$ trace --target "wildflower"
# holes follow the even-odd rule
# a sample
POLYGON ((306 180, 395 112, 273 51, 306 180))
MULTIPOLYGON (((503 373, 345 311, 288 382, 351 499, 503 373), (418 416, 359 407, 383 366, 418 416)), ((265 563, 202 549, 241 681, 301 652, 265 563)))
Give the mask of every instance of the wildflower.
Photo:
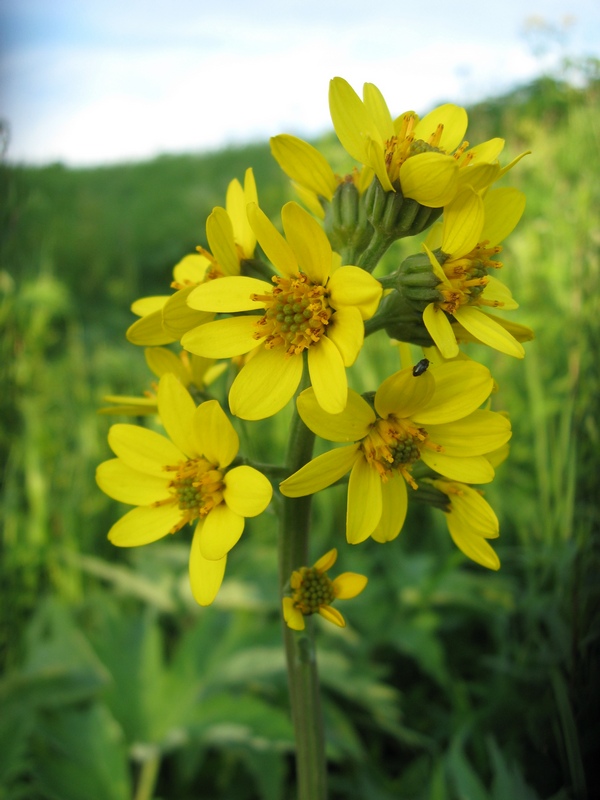
POLYGON ((367 577, 356 573, 346 572, 331 580, 326 573, 334 564, 337 558, 337 550, 334 548, 321 557, 312 567, 303 567, 293 572, 289 582, 293 592, 291 597, 284 597, 282 601, 284 619, 289 628, 300 631, 305 629, 304 617, 316 613, 340 627, 345 627, 344 616, 330 605, 336 599, 351 599, 362 592, 368 581, 367 577))
POLYGON ((489 185, 516 164, 521 155, 502 170, 497 159, 505 143, 500 139, 493 139, 470 149, 463 139, 467 126, 467 114, 463 108, 450 104, 439 106, 421 119, 411 110, 393 119, 384 98, 376 86, 366 82, 362 101, 345 79, 336 77, 330 83, 330 111, 335 130, 342 145, 353 158, 372 169, 386 192, 401 192, 404 197, 412 198, 425 207, 438 208, 448 204, 462 187, 470 185, 479 190, 489 185))
POLYGON ((132 304, 132 311, 142 317, 127 330, 127 340, 138 345, 156 346, 178 341, 189 330, 214 318, 213 314, 194 310, 187 305, 187 297, 196 286, 226 275, 240 275, 243 262, 253 258, 256 238, 249 224, 246 212, 246 203, 258 201, 252 169, 247 169, 243 189, 237 178, 229 183, 226 196, 226 208, 215 207, 206 221, 206 235, 210 250, 198 246, 198 253, 186 256, 174 267, 171 287, 176 290, 175 294, 141 299, 132 304))
POLYGON ((136 506, 112 526, 108 535, 111 542, 119 547, 132 547, 151 543, 190 524, 195 524, 189 567, 192 591, 198 603, 205 606, 212 602, 222 582, 228 552, 238 541, 243 531, 246 517, 253 517, 265 510, 272 496, 271 484, 260 472, 248 466, 229 468, 239 449, 238 436, 216 400, 207 401, 196 407, 189 394, 173 374, 166 374, 160 380, 158 390, 158 411, 169 438, 148 429, 133 425, 120 424, 110 427, 109 444, 117 457, 99 465, 96 476, 99 487, 113 499, 136 506))
POLYGON ((189 351, 206 357, 225 358, 253 352, 233 382, 229 396, 231 412, 245 419, 260 419, 277 413, 291 399, 299 384, 303 370, 303 354, 307 350, 309 375, 318 401, 324 409, 335 414, 345 407, 348 389, 345 368, 354 362, 363 343, 364 321, 375 314, 382 292, 380 283, 355 265, 334 268, 334 255, 328 239, 316 220, 296 203, 287 203, 282 210, 285 239, 255 204, 248 207, 249 218, 263 249, 281 275, 273 277, 274 289, 264 281, 244 276, 227 278, 197 287, 187 300, 192 307, 203 311, 232 313, 259 310, 259 314, 230 317, 205 324, 187 333, 181 343, 189 351))
POLYGON ((437 258, 425 242, 424 247, 434 271, 440 282, 436 288, 441 297, 439 301, 427 304, 423 314, 423 320, 433 340, 445 358, 453 358, 458 352, 458 345, 449 315, 480 341, 500 351, 519 358, 524 357, 524 349, 507 328, 482 312, 481 307, 513 309, 518 307, 506 286, 488 274, 489 269, 500 269, 503 265, 491 258, 503 250, 499 244, 514 228, 522 215, 525 203, 524 195, 516 189, 506 188, 489 191, 483 199, 470 188, 465 188, 445 210, 440 253, 437 258))
POLYGON ((445 515, 448 528, 454 543, 466 556, 482 566, 495 570, 500 568, 500 559, 486 540, 499 537, 499 525, 497 517, 492 508, 477 490, 466 484, 441 478, 428 480, 435 488, 447 495, 449 502, 449 508, 445 515))
POLYGON ((478 409, 492 392, 493 380, 488 369, 473 361, 458 361, 432 366, 421 375, 414 376, 412 368, 401 370, 384 381, 374 395, 374 408, 357 393, 350 390, 346 410, 334 416, 326 413, 318 404, 311 389, 301 392, 297 401, 299 414, 307 426, 318 435, 330 441, 354 443, 317 456, 280 485, 281 493, 292 498, 314 493, 331 485, 350 471, 347 512, 347 540, 354 545, 370 536, 381 542, 392 540, 400 533, 407 511, 407 483, 416 490, 418 486, 411 473, 413 466, 420 460, 437 473, 451 480, 480 484, 491 481, 495 471, 484 455, 502 446, 510 437, 510 422, 499 413, 478 409))

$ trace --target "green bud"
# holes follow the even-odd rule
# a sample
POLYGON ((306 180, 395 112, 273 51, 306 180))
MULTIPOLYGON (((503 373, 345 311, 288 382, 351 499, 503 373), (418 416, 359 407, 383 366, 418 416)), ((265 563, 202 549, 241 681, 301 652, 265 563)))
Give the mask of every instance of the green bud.
POLYGON ((371 226, 367 219, 363 202, 354 183, 350 179, 339 184, 330 204, 328 205, 324 224, 325 230, 334 250, 341 252, 349 251, 360 252, 366 248, 370 242, 373 231, 371 226))
POLYGON ((428 304, 441 301, 443 297, 437 288, 441 282, 433 270, 427 254, 410 255, 401 265, 397 273, 396 288, 418 313, 422 314, 428 304))
POLYGON ((364 195, 364 201, 367 218, 377 232, 390 238, 391 241, 420 233, 432 224, 442 213, 442 208, 433 209, 421 205, 415 200, 404 197, 398 186, 396 191, 389 192, 384 190, 376 175, 364 195))

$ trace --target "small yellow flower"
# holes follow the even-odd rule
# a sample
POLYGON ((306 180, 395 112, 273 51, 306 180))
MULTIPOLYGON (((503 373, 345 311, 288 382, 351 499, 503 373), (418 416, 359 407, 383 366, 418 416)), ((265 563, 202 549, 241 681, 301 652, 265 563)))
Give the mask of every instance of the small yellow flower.
POLYGON ((499 523, 495 513, 479 491, 463 483, 441 479, 427 480, 437 489, 447 495, 450 502, 450 508, 445 514, 446 520, 450 534, 455 544, 468 558, 489 569, 498 570, 500 566, 500 559, 486 540, 499 537, 499 523))
POLYGON ((493 380, 486 367, 471 361, 456 361, 430 367, 425 373, 415 376, 412 368, 401 370, 384 381, 374 396, 374 409, 360 395, 350 390, 346 409, 338 415, 329 415, 318 406, 311 389, 301 392, 297 401, 299 414, 307 426, 320 437, 336 442, 355 442, 350 445, 332 450, 314 459, 283 482, 280 487, 282 494, 291 497, 299 497, 319 491, 334 483, 350 471, 347 513, 347 539, 352 544, 363 542, 369 535, 381 542, 390 541, 400 533, 407 511, 407 483, 418 489, 411 472, 414 464, 420 460, 437 473, 450 479, 472 483, 487 483, 493 479, 494 469, 484 455, 502 446, 510 437, 510 421, 498 413, 478 409, 492 392, 493 380))
POLYGON ((463 139, 467 126, 467 114, 463 108, 450 104, 441 105, 421 119, 411 110, 393 120, 385 100, 377 87, 369 83, 364 84, 363 101, 344 79, 337 77, 331 81, 329 94, 331 116, 338 138, 347 152, 360 163, 368 166, 376 175, 385 191, 401 191, 404 196, 415 200, 424 206, 438 208, 447 205, 461 188, 468 185, 479 191, 506 173, 523 155, 504 168, 499 167, 498 156, 504 145, 503 139, 493 139, 470 149, 463 139))
POLYGON ((508 329, 481 311, 481 307, 502 308, 508 310, 518 307, 506 286, 488 274, 489 269, 500 269, 503 265, 491 258, 502 250, 499 243, 514 229, 524 210, 525 200, 523 193, 516 189, 506 188, 488 191, 484 200, 470 188, 465 188, 445 210, 441 241, 441 257, 437 258, 430 248, 435 246, 439 228, 434 229, 424 246, 434 271, 440 280, 437 289, 444 299, 425 307, 423 320, 433 340, 445 358, 454 358, 458 352, 458 344, 449 315, 478 340, 500 351, 519 358, 524 357, 524 348, 508 329))
POLYGON ((362 346, 364 335, 364 321, 376 312, 382 293, 381 284, 365 271, 355 266, 338 267, 330 243, 317 221, 296 203, 287 203, 281 211, 286 238, 282 236, 259 208, 253 204, 248 207, 249 218, 264 251, 281 274, 273 278, 274 288, 264 281, 244 276, 227 278, 197 287, 187 299, 192 308, 213 312, 233 313, 258 310, 259 314, 234 316, 205 324, 187 333, 182 340, 182 346, 191 352, 207 357, 227 358, 255 351, 233 382, 229 396, 231 412, 245 419, 261 419, 275 414, 287 404, 299 385, 303 370, 303 353, 307 351, 308 369, 318 402, 331 413, 338 413, 345 407, 348 389, 345 368, 354 362, 362 346))
POLYGON ((148 429, 128 424, 113 425, 109 432, 109 444, 117 457, 99 465, 96 475, 98 485, 110 497, 124 503, 137 506, 114 524, 108 535, 111 542, 119 547, 132 547, 151 543, 190 524, 195 524, 189 566, 192 593, 199 604, 208 605, 214 600, 223 579, 227 555, 242 535, 246 518, 261 514, 270 502, 273 491, 267 478, 249 465, 229 468, 239 449, 238 436, 216 400, 207 401, 196 407, 189 394, 173 374, 167 373, 161 378, 158 389, 158 411, 169 438, 148 429))
POLYGON ((303 567, 293 572, 290 581, 292 596, 284 597, 282 601, 284 619, 289 628, 299 631, 306 629, 304 617, 316 613, 340 627, 346 627, 344 617, 330 605, 335 599, 351 599, 363 591, 368 581, 367 577, 357 573, 346 572, 331 580, 326 573, 334 564, 337 558, 337 550, 334 548, 321 557, 312 567, 303 567))
POLYGON ((192 290, 197 286, 221 277, 240 274, 242 261, 253 259, 256 239, 248 221, 246 207, 249 202, 258 203, 253 171, 249 168, 246 172, 243 189, 237 178, 229 183, 226 196, 226 208, 215 207, 206 221, 206 235, 210 250, 198 246, 198 253, 186 256, 174 267, 171 287, 177 291, 172 295, 141 298, 132 305, 132 312, 142 317, 127 330, 127 339, 136 345, 156 346, 178 341, 189 330, 214 318, 214 314, 194 310, 188 306, 187 299, 192 290))

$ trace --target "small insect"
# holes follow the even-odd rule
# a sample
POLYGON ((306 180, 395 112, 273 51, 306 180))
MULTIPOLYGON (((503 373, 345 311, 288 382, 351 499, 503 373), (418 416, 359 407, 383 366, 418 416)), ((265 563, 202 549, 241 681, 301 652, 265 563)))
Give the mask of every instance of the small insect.
POLYGON ((414 366, 412 372, 413 376, 417 377, 423 374, 428 369, 430 362, 427 358, 423 358, 414 366))

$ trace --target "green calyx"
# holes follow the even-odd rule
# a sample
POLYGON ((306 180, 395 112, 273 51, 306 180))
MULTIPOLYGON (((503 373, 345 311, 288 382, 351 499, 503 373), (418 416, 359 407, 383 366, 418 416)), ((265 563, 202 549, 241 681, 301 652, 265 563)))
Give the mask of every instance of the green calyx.
POLYGON ((423 206, 415 200, 404 197, 398 185, 397 191, 385 191, 378 178, 374 177, 364 196, 367 218, 375 230, 379 233, 390 237, 391 241, 420 233, 432 224, 442 214, 442 209, 423 206))

